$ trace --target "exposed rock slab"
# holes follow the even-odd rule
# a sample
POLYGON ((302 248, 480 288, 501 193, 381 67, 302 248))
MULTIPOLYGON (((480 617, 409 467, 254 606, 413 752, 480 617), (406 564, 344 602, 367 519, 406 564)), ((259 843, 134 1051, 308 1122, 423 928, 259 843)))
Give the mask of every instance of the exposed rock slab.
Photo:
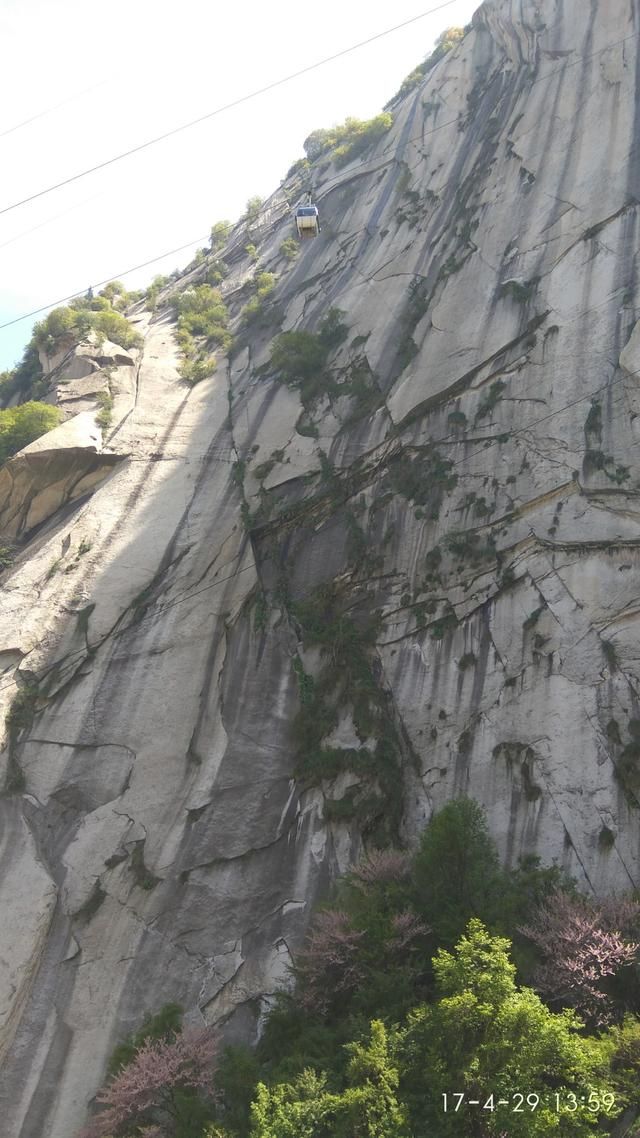
MULTIPOLYGON (((249 330, 241 320, 242 288, 253 274, 242 225, 231 236, 224 287, 243 348, 194 390, 181 384, 170 313, 140 319, 146 345, 139 367, 96 351, 57 363, 77 398, 91 398, 103 368, 117 367, 110 457, 88 435, 72 444, 92 461, 130 456, 70 517, 55 513, 5 577, 0 598, 4 713, 20 689, 32 692, 28 713, 1 755, 15 790, 0 803, 12 825, 11 863, 34 883, 10 938, 1 1093, 7 1138, 68 1138, 81 1125, 114 1044, 170 999, 183 1004, 189 1021, 223 1022, 230 1036, 253 1039, 304 933, 310 907, 361 850, 364 831, 358 819, 327 821, 327 803, 357 791, 362 777, 349 770, 314 787, 300 782, 291 724, 301 705, 294 659, 313 676, 324 666, 321 654, 303 650, 294 606, 324 584, 381 618, 370 651, 372 672, 401 739, 402 839, 414 845, 432 812, 456 794, 470 793, 483 804, 505 863, 529 853, 564 866, 587 891, 612 892, 640 882, 637 829, 640 794, 619 776, 630 720, 640 718, 637 579, 640 552, 638 442, 637 144, 636 29, 623 6, 548 0, 490 0, 460 47, 397 107, 393 129, 368 153, 340 169, 330 164, 317 181, 324 230, 290 265, 279 251, 291 220, 280 190, 259 219, 260 268, 279 274, 272 307, 249 330), (332 378, 355 386, 303 402, 269 367, 271 341, 280 328, 316 330, 332 306, 342 311, 349 333, 330 358, 332 378), (48 925, 52 882, 60 901, 48 925)), ((361 745, 347 705, 325 743, 347 750, 361 745)), ((20 532, 43 512, 27 496, 8 520, 20 532)), ((52 461, 46 438, 20 461, 52 461)))
POLYGON ((12 457, 0 470, 0 533, 6 540, 23 537, 58 511, 60 507, 72 502, 93 490, 123 461, 122 455, 101 452, 101 430, 96 426, 95 415, 85 411, 48 432, 12 457))

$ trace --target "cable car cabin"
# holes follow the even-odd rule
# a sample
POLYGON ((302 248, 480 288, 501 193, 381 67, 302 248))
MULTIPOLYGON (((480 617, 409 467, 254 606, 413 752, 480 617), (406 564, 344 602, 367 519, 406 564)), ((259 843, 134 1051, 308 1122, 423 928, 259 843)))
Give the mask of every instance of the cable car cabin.
POLYGON ((320 230, 319 221, 319 214, 317 206, 313 205, 299 206, 296 211, 295 218, 298 237, 301 239, 313 238, 317 236, 320 230))

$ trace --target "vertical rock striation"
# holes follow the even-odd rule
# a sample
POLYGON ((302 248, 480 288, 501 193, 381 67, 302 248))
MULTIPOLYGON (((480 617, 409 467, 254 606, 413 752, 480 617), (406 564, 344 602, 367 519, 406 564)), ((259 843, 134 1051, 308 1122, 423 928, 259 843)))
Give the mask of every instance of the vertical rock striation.
MULTIPOLYGON (((323 232, 289 263, 281 251, 298 185, 294 173, 266 205, 254 230, 259 262, 250 266, 241 224, 230 236, 224 289, 237 332, 234 350, 212 378, 190 390, 181 381, 170 309, 139 316, 145 343, 135 369, 125 357, 112 361, 125 378, 101 455, 108 466, 77 501, 64 488, 32 525, 16 524, 10 536, 26 539, 0 594, 0 694, 7 720, 0 813, 0 1040, 2 1113, 6 1138, 69 1138, 82 1123, 114 1044, 164 1003, 178 1001, 192 1022, 224 1022, 230 1034, 254 1039, 271 996, 284 982, 314 901, 369 840, 415 841, 431 812, 458 793, 482 802, 506 863, 530 852, 568 867, 585 890, 610 891, 637 884, 640 735, 638 638, 640 298, 638 290, 638 11, 632 0, 487 0, 460 46, 394 107, 394 126, 370 151, 339 168, 328 156, 315 165, 323 232), (269 361, 273 339, 283 329, 323 333, 328 359, 313 385, 284 381, 269 361), (278 285, 252 318, 242 318, 255 270, 277 273, 278 285)), ((59 405, 87 415, 102 360, 87 350, 53 364, 68 371, 59 405)), ((188 288, 207 266, 189 272, 176 287, 188 288)))

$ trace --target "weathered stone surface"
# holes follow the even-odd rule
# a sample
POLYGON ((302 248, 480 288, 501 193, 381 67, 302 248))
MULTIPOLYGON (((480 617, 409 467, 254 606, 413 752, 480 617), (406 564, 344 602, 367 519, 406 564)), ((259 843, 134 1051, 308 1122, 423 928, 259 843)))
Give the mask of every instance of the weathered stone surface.
POLYGON ((0 533, 6 540, 24 536, 50 517, 62 506, 76 500, 95 488, 122 462, 122 455, 101 453, 101 430, 96 426, 95 415, 85 411, 42 436, 10 459, 0 470, 0 533))
POLYGON ((75 346, 71 343, 61 345, 55 353, 49 355, 43 350, 39 350, 39 358, 45 376, 50 375, 62 383, 83 378, 104 367, 134 367, 134 359, 132 353, 118 345, 101 337, 96 332, 90 332, 85 341, 75 346))
POLYGON ((41 955, 45 947, 57 894, 56 886, 39 858, 36 845, 27 823, 22 815, 19 800, 3 803, 0 843, 0 908, 3 914, 2 953, 0 957, 0 1062, 3 1057, 26 1005, 41 955))
MULTIPOLYGON (((260 321, 241 323, 242 287, 254 270, 240 225, 223 254, 232 271, 223 284, 240 343, 211 379, 191 389, 180 383, 170 312, 140 318, 145 345, 138 369, 119 361, 110 457, 131 456, 73 512, 56 512, 5 575, 0 602, 3 713, 26 683, 31 702, 1 756, 13 791, 0 800, 0 821, 14 836, 3 848, 7 875, 29 873, 34 883, 10 930, 3 1041, 7 1050, 0 1083, 7 1138, 69 1138, 83 1121, 113 1045, 168 1000, 180 1002, 190 1022, 223 1022, 230 1036, 253 1039, 302 937, 312 904, 359 853, 372 828, 357 815, 330 818, 329 802, 369 793, 380 821, 392 810, 371 779, 349 768, 313 786, 300 779, 292 723, 300 708, 300 669, 317 677, 329 658, 304 645, 296 606, 322 584, 338 591, 348 613, 373 623, 370 669, 396 738, 401 838, 413 846, 433 809, 462 792, 482 802, 505 863, 529 852, 567 867, 583 888, 605 893, 639 884, 637 783, 620 778, 619 762, 632 719, 640 718, 637 580, 640 554, 637 239, 637 40, 629 6, 562 0, 488 0, 459 48, 396 108, 394 126, 375 148, 340 170, 329 164, 317 182, 323 234, 289 264, 279 252, 291 225, 287 186, 272 196, 258 222, 259 267, 280 277, 260 321), (332 306, 341 310, 348 332, 327 363, 333 384, 303 405, 298 390, 283 387, 269 364, 271 341, 281 328, 316 330, 332 306)), ((346 751, 364 749, 348 698, 322 745, 346 751)))

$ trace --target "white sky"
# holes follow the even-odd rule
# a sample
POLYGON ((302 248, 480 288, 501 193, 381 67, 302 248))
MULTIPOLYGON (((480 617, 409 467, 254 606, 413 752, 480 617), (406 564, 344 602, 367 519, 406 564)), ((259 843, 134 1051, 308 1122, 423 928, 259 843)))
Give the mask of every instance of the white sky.
MULTIPOLYGON (((303 139, 314 129, 332 125, 350 115, 366 119, 379 112, 403 79, 429 52, 443 28, 468 23, 480 0, 330 0, 305 5, 296 0, 235 0, 113 0, 95 5, 83 0, 0 0, 0 171, 0 209, 107 158, 379 32, 443 4, 440 10, 389 36, 95 174, 0 216, 0 324, 105 278, 121 277, 125 269, 193 240, 194 248, 205 243, 212 222, 239 217, 249 196, 272 193, 302 150, 303 139), (58 108, 15 131, 10 129, 46 109, 58 108)), ((34 320, 27 320, 0 332, 0 369, 13 366, 20 358, 34 320)), ((129 288, 145 286, 155 274, 186 265, 194 252, 189 249, 123 279, 129 288)))

